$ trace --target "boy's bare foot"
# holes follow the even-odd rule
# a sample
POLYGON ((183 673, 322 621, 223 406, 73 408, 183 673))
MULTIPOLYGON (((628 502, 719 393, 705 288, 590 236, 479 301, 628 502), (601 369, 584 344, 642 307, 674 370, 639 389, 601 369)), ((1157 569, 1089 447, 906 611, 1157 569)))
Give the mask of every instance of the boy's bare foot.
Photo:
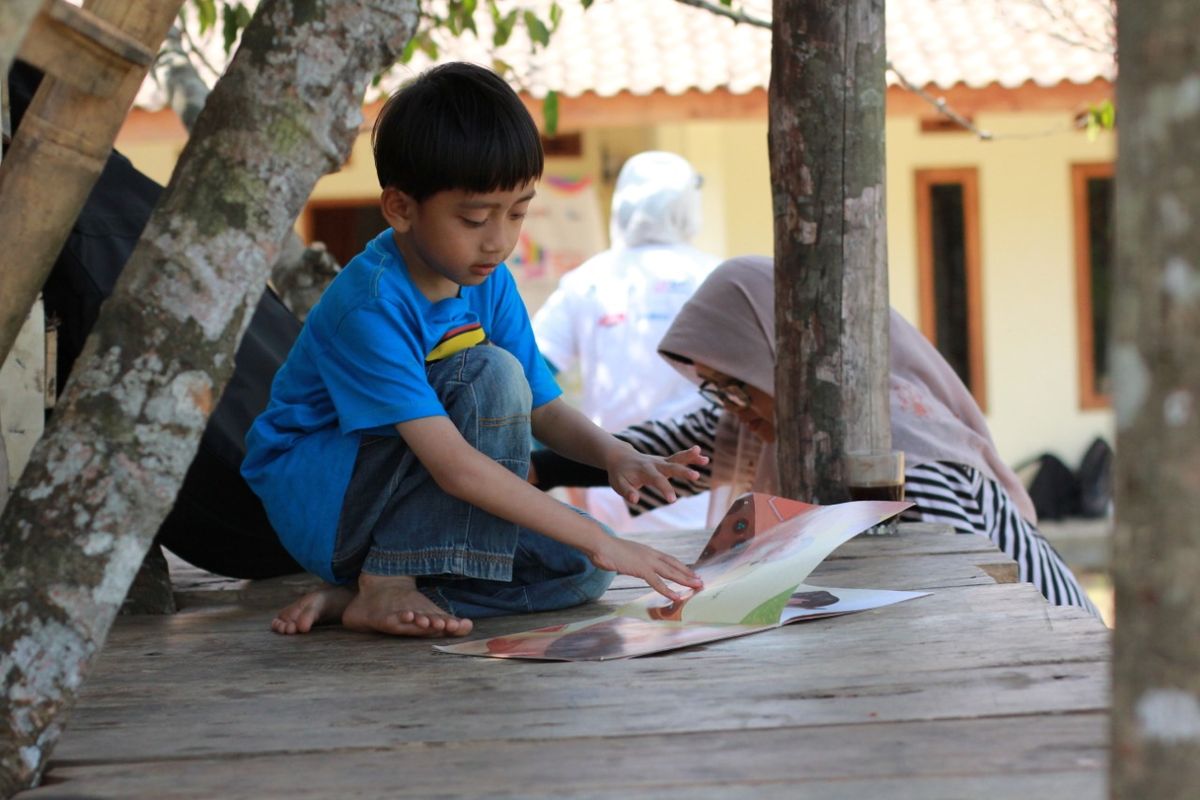
POLYGON ((338 621, 357 593, 348 588, 324 583, 320 589, 306 594, 280 611, 271 623, 271 627, 274 632, 286 635, 308 633, 313 626, 338 621))
POLYGON ((434 637, 445 636, 464 636, 472 630, 472 620, 451 616, 417 590, 415 579, 407 576, 384 576, 359 574, 359 591, 342 614, 342 624, 352 630, 383 633, 401 636, 434 637))

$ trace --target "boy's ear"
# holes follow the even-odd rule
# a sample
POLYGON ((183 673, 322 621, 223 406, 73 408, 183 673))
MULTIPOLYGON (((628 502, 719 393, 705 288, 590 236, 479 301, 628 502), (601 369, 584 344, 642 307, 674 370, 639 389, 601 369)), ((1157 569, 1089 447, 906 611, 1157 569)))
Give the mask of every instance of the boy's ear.
POLYGON ((394 187, 388 187, 383 190, 381 197, 381 211, 384 218, 393 229, 402 233, 407 232, 411 227, 417 211, 417 202, 408 194, 394 187))

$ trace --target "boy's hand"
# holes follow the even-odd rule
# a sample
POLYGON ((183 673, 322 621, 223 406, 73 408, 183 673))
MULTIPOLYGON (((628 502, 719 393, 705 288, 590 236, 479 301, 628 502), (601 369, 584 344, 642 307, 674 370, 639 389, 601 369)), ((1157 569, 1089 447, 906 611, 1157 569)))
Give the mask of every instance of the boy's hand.
POLYGON ((703 588, 703 582, 695 572, 675 558, 643 544, 606 536, 597 551, 589 555, 594 565, 602 569, 636 577, 646 581, 654 590, 673 601, 682 600, 683 596, 671 590, 664 579, 698 590, 703 588))
POLYGON ((708 463, 708 457, 701 454, 699 446, 694 446, 686 450, 678 452, 666 458, 639 453, 631 447, 622 448, 607 466, 611 487, 629 504, 637 504, 639 497, 638 490, 647 485, 654 487, 672 504, 677 498, 674 489, 669 482, 669 478, 691 481, 699 479, 699 473, 690 468, 688 464, 703 465, 708 463))

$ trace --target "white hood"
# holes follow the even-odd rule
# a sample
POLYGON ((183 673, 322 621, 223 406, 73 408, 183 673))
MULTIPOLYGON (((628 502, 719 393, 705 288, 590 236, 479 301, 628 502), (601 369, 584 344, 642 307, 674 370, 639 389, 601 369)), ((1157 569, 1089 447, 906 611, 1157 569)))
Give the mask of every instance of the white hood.
POLYGON ((647 151, 631 157, 621 169, 614 191, 610 229, 611 246, 615 249, 650 244, 686 244, 696 235, 701 225, 700 176, 685 159, 675 154, 661 151, 647 151))

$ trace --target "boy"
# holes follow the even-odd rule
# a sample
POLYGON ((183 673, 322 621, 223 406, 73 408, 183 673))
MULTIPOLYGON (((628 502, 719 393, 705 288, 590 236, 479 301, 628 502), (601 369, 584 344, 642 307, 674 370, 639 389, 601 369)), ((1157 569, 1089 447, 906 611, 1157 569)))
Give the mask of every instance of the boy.
POLYGON ((645 456, 604 432, 563 402, 534 342, 526 312, 504 261, 515 245, 544 162, 537 128, 511 87, 485 68, 458 62, 429 70, 390 98, 372 131, 383 216, 390 226, 340 273, 314 309, 272 387, 271 401, 248 433, 243 475, 261 498, 282 543, 300 563, 329 583, 282 610, 271 624, 278 634, 306 633, 315 623, 339 619, 349 629, 415 636, 466 635, 474 617, 562 608, 597 598, 618 572, 640 577, 667 597, 677 597, 663 579, 696 589, 701 582, 688 567, 650 547, 613 538, 599 524, 525 483, 532 434, 565 456, 606 469, 615 490, 631 498, 646 484, 675 499, 667 477, 696 478, 688 463, 704 463, 696 448, 665 459, 645 456))

